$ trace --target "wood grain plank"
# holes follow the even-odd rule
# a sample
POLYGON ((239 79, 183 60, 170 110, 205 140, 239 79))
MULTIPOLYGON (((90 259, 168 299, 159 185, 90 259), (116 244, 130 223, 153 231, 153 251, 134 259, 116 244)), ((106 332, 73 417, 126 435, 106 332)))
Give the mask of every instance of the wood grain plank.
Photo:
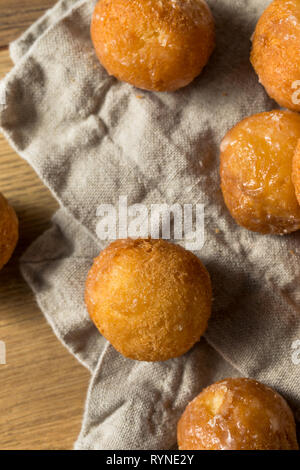
MULTIPOLYGON (((89 378, 89 374, 65 349, 56 338, 39 309, 29 288, 23 280, 19 271, 19 257, 34 239, 50 226, 50 218, 59 205, 28 164, 19 157, 0 133, 0 189, 15 208, 20 221, 20 240, 12 259, 0 273, 0 340, 5 341, 7 350, 7 365, 0 365, 0 449, 71 449, 78 434, 82 417, 84 401, 89 378)), ((8 72, 12 65, 7 51, 0 51, 0 79, 8 72)))
POLYGON ((6 46, 23 32, 49 8, 53 6, 56 2, 56 0, 0 0, 0 47, 6 46))

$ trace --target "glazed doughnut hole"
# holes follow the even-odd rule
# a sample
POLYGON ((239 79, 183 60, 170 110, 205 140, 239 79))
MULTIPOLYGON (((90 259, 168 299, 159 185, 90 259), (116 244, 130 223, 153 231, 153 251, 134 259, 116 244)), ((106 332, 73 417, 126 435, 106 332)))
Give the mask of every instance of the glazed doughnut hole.
POLYGON ((212 385, 202 391, 186 408, 178 424, 177 432, 179 449, 184 450, 298 450, 295 421, 291 410, 282 396, 264 385, 254 380, 242 378, 227 379, 212 385))
POLYGON ((243 120, 227 133, 221 144, 220 167, 221 187, 226 205, 236 222, 247 229, 265 234, 286 234, 300 229, 300 208, 295 194, 295 190, 292 180, 292 164, 295 151, 300 135, 300 114, 288 111, 273 111, 254 115, 243 120))
POLYGON ((296 111, 300 111, 299 93, 300 87, 300 0, 274 0, 262 15, 257 25, 253 38, 253 45, 251 55, 251 61, 262 85, 264 86, 269 96, 282 106, 296 111))
POLYGON ((97 2, 93 16, 91 26, 91 35, 97 56, 108 73, 139 88, 154 91, 174 91, 189 84, 195 77, 199 75, 206 64, 214 48, 215 42, 214 20, 208 5, 202 0, 106 0, 97 2))
POLYGON ((4 196, 0 192, 0 270, 8 262, 12 255, 17 243, 18 239, 18 220, 16 214, 14 210, 8 203, 4 196))

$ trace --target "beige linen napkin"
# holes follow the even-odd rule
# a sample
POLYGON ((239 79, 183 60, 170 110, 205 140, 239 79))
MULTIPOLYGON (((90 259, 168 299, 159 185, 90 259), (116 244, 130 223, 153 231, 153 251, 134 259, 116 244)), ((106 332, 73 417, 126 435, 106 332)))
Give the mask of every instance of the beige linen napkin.
POLYGON ((250 38, 260 15, 269 2, 260 0, 209 0, 217 25, 217 48, 203 74, 185 89, 172 93, 151 93, 138 90, 107 75, 95 56, 89 34, 89 24, 95 1, 77 1, 60 2, 16 42, 11 45, 11 55, 17 64, 2 83, 6 104, 0 107, 0 128, 17 152, 30 163, 61 204, 61 208, 53 218, 53 227, 35 242, 22 259, 22 272, 35 293, 38 302, 57 335, 70 351, 90 370, 92 375, 81 433, 75 445, 75 449, 167 449, 176 446, 176 423, 185 406, 205 385, 227 376, 250 376, 274 387, 289 400, 300 420, 300 365, 292 360, 293 344, 300 339, 299 233, 285 237, 263 236, 246 231, 235 224, 225 208, 219 186, 218 165, 219 144, 226 131, 245 116, 276 107, 261 87, 249 62, 250 38), (106 244, 96 237, 97 207, 105 203, 117 204, 120 196, 128 196, 128 205, 139 202, 149 207, 154 203, 205 203, 205 245, 196 254, 204 261, 212 277, 214 296, 213 315, 204 339, 183 357, 165 362, 152 364, 123 359, 100 335, 89 319, 83 300, 85 279, 93 259, 106 244))

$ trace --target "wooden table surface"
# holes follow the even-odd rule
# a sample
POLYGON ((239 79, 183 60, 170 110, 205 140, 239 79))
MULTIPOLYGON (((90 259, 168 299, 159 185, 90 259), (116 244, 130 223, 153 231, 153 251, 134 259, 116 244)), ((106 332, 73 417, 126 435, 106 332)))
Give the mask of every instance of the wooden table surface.
MULTIPOLYGON (((6 365, 0 365, 0 449, 71 449, 79 432, 89 377, 89 373, 65 349, 57 339, 41 313, 29 288, 20 275, 18 264, 19 257, 35 238, 49 227, 51 217, 58 204, 27 163, 12 150, 0 133, 0 190, 15 208, 20 221, 20 240, 12 260, 0 273, 0 341, 5 341, 7 352, 6 365)), ((12 67, 7 45, 19 35, 48 8, 54 4, 56 0, 0 0, 0 80, 12 67)))

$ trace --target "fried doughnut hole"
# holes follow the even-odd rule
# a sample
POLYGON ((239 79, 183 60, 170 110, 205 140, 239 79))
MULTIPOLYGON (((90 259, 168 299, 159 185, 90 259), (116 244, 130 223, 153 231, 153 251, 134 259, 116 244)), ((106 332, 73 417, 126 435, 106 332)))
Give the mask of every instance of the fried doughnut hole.
POLYGON ((210 276, 201 262, 195 255, 181 247, 163 240, 145 239, 124 239, 113 242, 96 258, 87 278, 85 298, 89 314, 102 335, 123 355, 132 359, 143 361, 164 361, 184 354, 198 341, 205 331, 211 312, 212 294, 210 276))
POLYGON ((295 421, 292 412, 284 399, 277 393, 270 388, 254 380, 243 378, 230 378, 214 384, 203 390, 186 408, 178 424, 178 444, 180 450, 298 450, 295 421))
POLYGON ((238 224, 250 230, 264 234, 286 234, 298 230, 300 226, 300 207, 296 198, 295 191, 292 181, 292 161, 300 134, 300 114, 280 110, 254 115, 243 120, 227 133, 221 145, 220 168, 221 186, 225 202, 231 214, 238 224))
POLYGON ((4 197, 0 192, 0 270, 9 261, 16 246, 18 239, 18 220, 16 214, 14 210, 8 203, 4 197))
POLYGON ((215 33, 213 16, 207 4, 202 0, 100 0, 95 7, 91 25, 91 35, 97 56, 108 73, 139 88, 154 91, 174 91, 189 84, 195 77, 199 75, 206 64, 215 46, 215 33))
POLYGON ((296 111, 300 111, 299 93, 300 83, 300 0, 274 0, 265 11, 259 20, 253 38, 253 45, 251 55, 251 61, 261 83, 265 88, 270 97, 283 107, 296 111))

